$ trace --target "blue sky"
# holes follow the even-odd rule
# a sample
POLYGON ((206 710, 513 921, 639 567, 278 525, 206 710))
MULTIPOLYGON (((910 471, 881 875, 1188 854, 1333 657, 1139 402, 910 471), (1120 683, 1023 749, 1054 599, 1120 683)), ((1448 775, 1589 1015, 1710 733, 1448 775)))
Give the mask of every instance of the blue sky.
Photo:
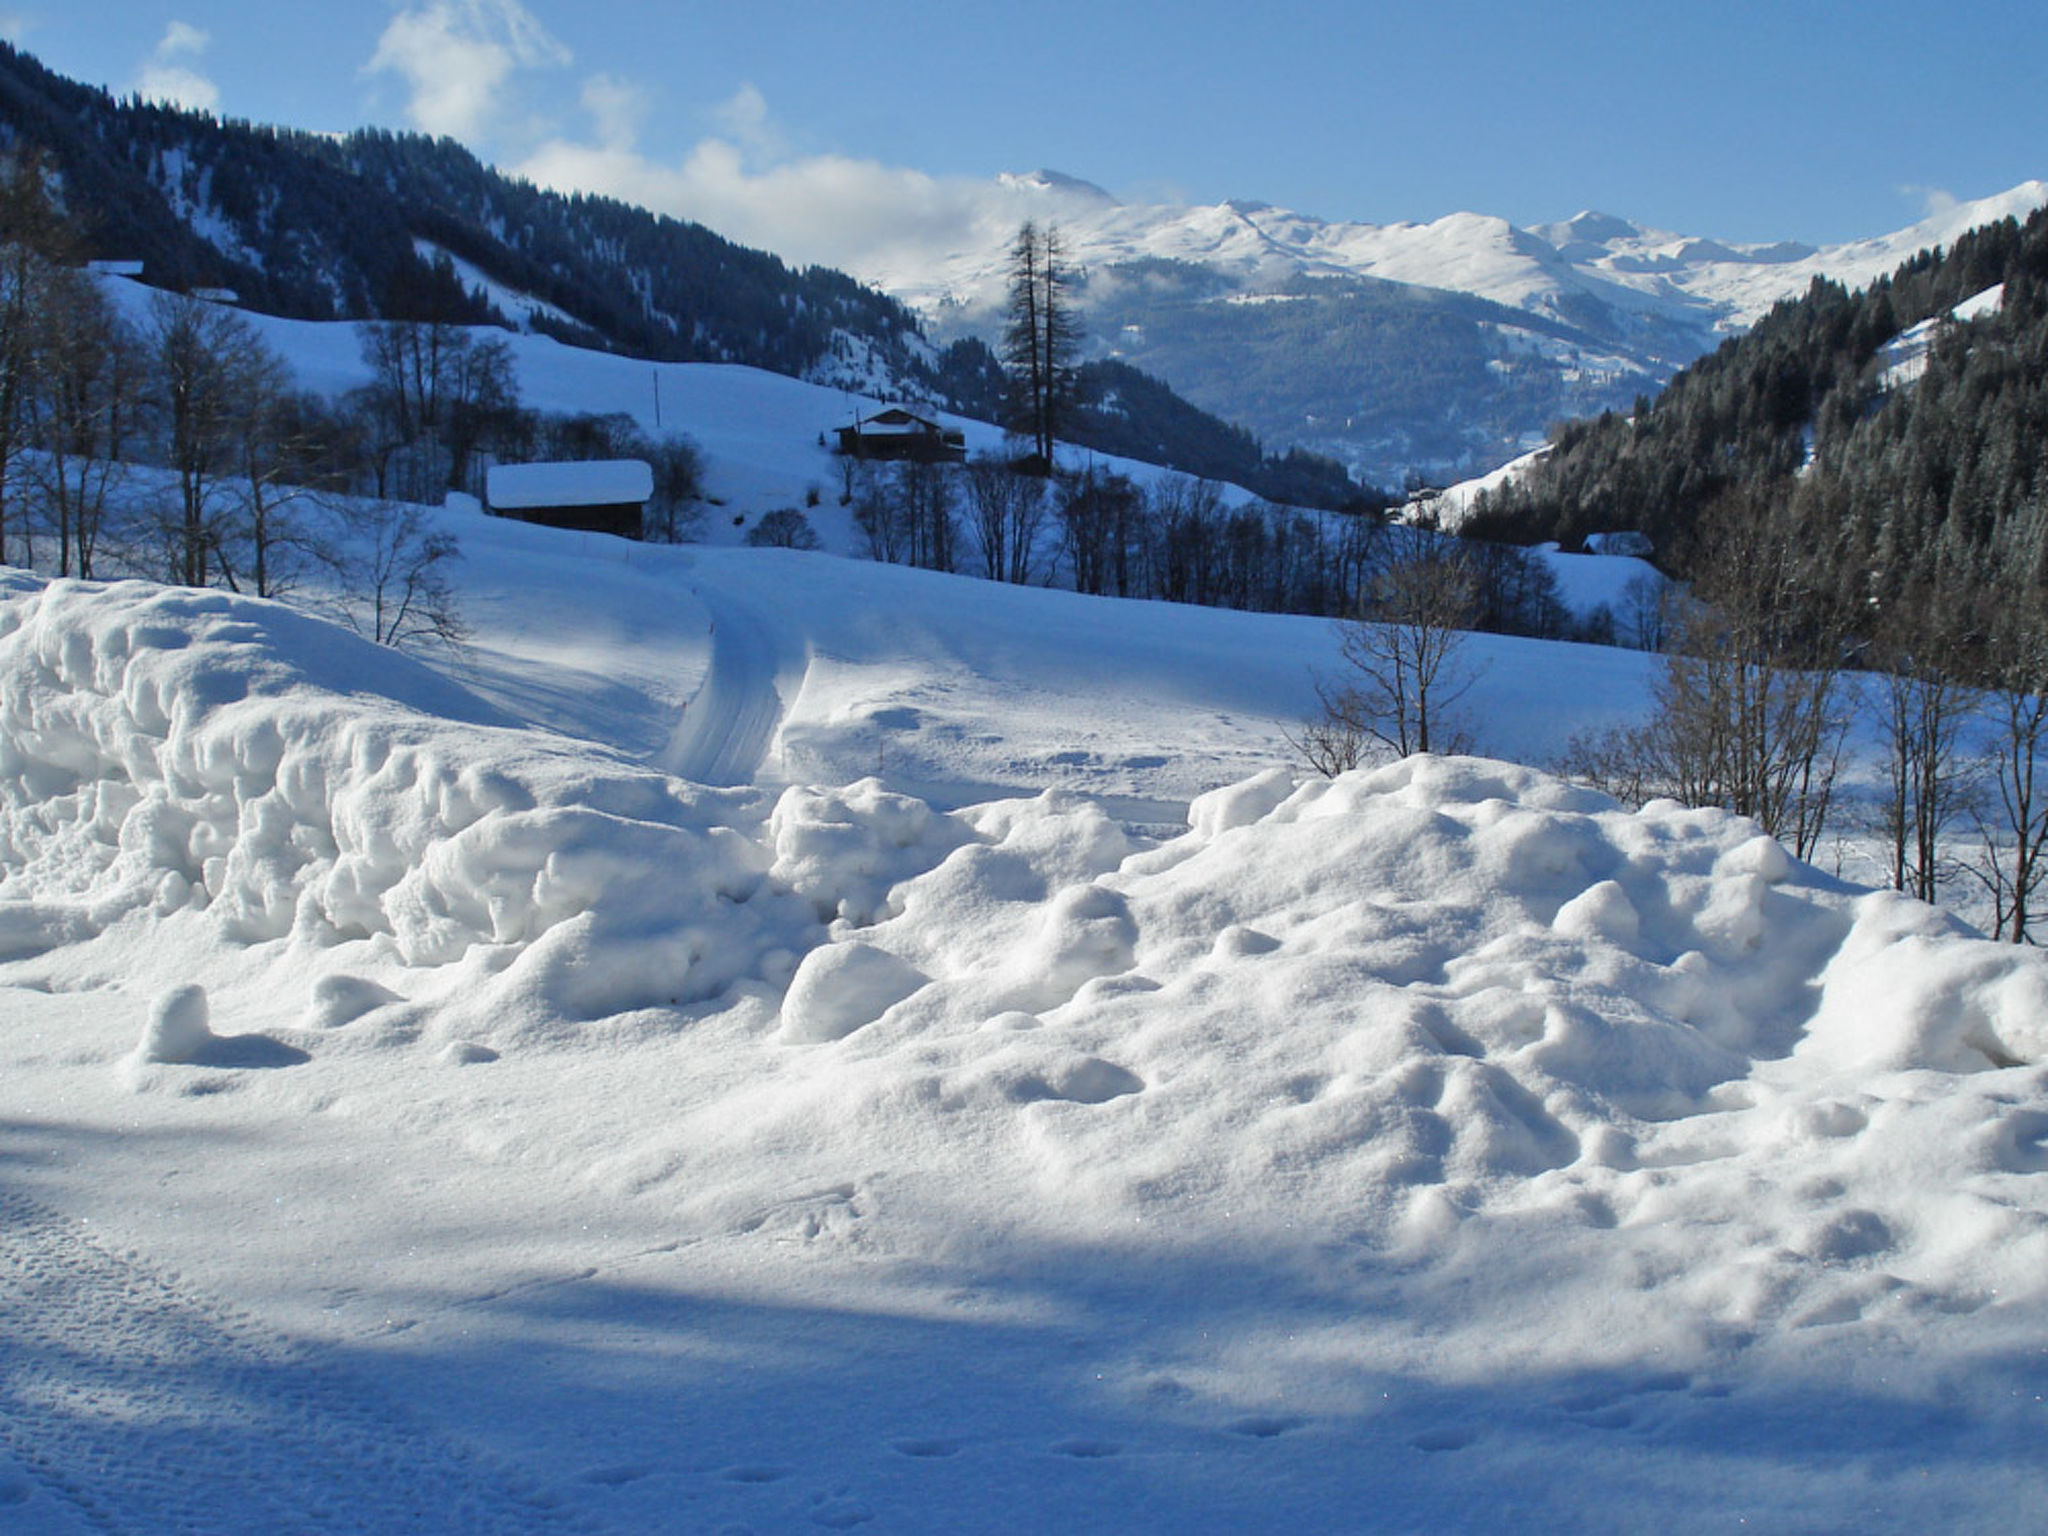
POLYGON ((1897 4, 1890 0, 1691 3, 1380 3, 1042 0, 1034 4, 652 3, 648 0, 391 0, 306 6, 233 0, 0 0, 0 29, 63 74, 261 121, 324 130, 375 124, 453 134, 493 163, 549 182, 620 194, 802 260, 843 260, 884 229, 947 238, 954 204, 995 173, 1049 167, 1094 181, 1127 200, 1261 199, 1325 217, 1389 222, 1470 210, 1535 224, 1592 207, 1664 228, 1727 239, 1837 241, 1898 229, 1946 198, 1984 196, 2048 172, 2048 6, 2032 3, 1897 4))

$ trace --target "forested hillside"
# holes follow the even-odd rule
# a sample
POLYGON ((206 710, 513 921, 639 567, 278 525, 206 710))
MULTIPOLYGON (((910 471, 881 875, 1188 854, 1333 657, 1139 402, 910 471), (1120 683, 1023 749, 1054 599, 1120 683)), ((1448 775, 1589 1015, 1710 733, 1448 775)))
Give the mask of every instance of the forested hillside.
POLYGON ((426 318, 513 323, 475 284, 436 277, 442 252, 542 304, 530 324, 566 339, 665 360, 738 362, 794 374, 817 369, 853 340, 873 348, 878 362, 910 376, 928 371, 931 355, 913 315, 897 303, 827 268, 792 269, 771 255, 738 246, 705 229, 605 199, 560 196, 493 172, 453 140, 367 130, 336 138, 237 122, 141 101, 121 101, 53 74, 27 55, 0 46, 0 122, 12 147, 34 146, 53 164, 94 256, 145 260, 147 281, 165 288, 227 287, 259 311, 306 319, 426 318))
POLYGON ((1560 428, 1551 453, 1510 484, 1481 498, 1467 531, 1491 536, 1576 541, 1595 531, 1634 528, 1651 535, 1665 564, 1679 574, 1695 574, 1714 557, 1716 509, 1735 495, 1776 509, 1815 557, 1813 582, 1831 576, 1849 612, 1875 613, 1896 595, 1939 581, 2048 580, 2043 511, 2048 465, 2048 215, 2037 214, 2023 226, 2009 219, 1971 232, 1946 251, 1926 251, 1858 294, 1817 279, 1802 298, 1778 305, 1753 331, 1685 370, 1654 402, 1560 428), (1923 322, 1933 322, 1923 370, 1893 367, 1889 343, 1923 322), (1948 318, 1972 298, 1971 320, 1948 318))
POLYGON ((1464 531, 1495 537, 1577 539, 1594 531, 1637 528, 1653 536, 1666 569, 1691 581, 1692 600, 1671 606, 1660 639, 1670 653, 1654 716, 1641 727, 1582 744, 1573 765, 1583 776, 1628 795, 1666 795, 1749 813, 1805 855, 1837 815, 1834 790, 1852 715, 1861 708, 1877 731, 1884 776, 1858 827, 1884 839, 1891 884, 1930 900, 1961 880, 1985 893, 1999 934, 2028 941, 2048 900, 2048 380, 2048 213, 2020 225, 2009 218, 1918 256, 1858 294, 1823 281, 1681 375, 1657 401, 1559 430, 1551 453, 1505 486, 1480 497, 1464 531))

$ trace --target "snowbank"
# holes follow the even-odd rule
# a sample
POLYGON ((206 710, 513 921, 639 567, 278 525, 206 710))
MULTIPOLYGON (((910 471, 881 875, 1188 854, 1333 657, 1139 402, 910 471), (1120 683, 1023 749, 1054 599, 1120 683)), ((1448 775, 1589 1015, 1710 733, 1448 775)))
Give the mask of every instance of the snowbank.
MULTIPOLYGON (((619 1529, 657 1520, 685 1467, 730 1466, 701 1507, 726 1518, 788 1463, 820 1469, 775 1510, 973 1525, 991 1466, 1076 1522, 1170 1505, 1177 1528, 1243 1528, 1248 1487, 1327 1527, 1380 1488, 1484 1524, 1474 1500, 1533 1499, 1549 1523, 1633 1524, 1696 1493, 1763 1415, 1796 1446, 1824 1445, 1841 1402, 1899 1446, 1943 1414, 1958 1447, 1884 1494, 1934 1525, 2039 1494, 2031 1459, 2048 1288, 2048 957, 1981 939, 1927 906, 1829 879, 1737 817, 1660 802, 1636 813, 1538 772, 1489 760, 1422 758, 1307 784, 1274 770, 1195 798, 1179 836, 1138 838, 1091 800, 1057 790, 944 812, 873 779, 838 788, 708 790, 502 716, 427 669, 281 606, 222 595, 2 577, 0 600, 0 1046, 20 1129, 67 1149, 8 1165, 162 1252, 374 1357, 434 1423, 528 1465, 552 1505, 615 1499, 619 1529), (949 1463, 924 1491, 875 1477, 843 1421, 755 1376, 771 1360, 888 1398, 897 1461, 949 1463), (1641 1425, 1634 1496, 1573 1476, 1592 1430, 1641 1425), (631 1454, 564 1449, 559 1395, 601 1379, 589 1409, 631 1454), (1120 1494, 1058 1481, 1130 1444, 1173 1453, 1122 1458, 1120 1494), (976 1436, 925 1424, 939 1359, 973 1383, 944 1407, 976 1436), (705 1463, 706 1416, 734 1416, 763 1446, 705 1463), (535 1329, 559 1351, 529 1379, 535 1329)), ((2 1226, 97 1307, 113 1379, 159 1403, 176 1390, 121 1375, 155 1313, 123 1298, 186 1294, 17 1200, 2 1226)), ((1700 1517, 1795 1505, 1824 1527, 1873 1473, 1863 1459, 1782 1457, 1750 1449, 1700 1517)), ((48 1319, 0 1288, 0 1336, 48 1319)))
POLYGON ((10 576, 0 622, 0 953, 19 959, 122 923, 199 915, 222 943, 333 951, 367 945, 370 962, 429 971, 471 960, 481 1009, 538 1026, 714 997, 807 927, 809 914, 789 895, 762 897, 770 857, 757 836, 768 806, 759 793, 709 791, 645 771, 596 749, 501 725, 487 706, 413 661, 275 604, 128 582, 111 587, 10 576))

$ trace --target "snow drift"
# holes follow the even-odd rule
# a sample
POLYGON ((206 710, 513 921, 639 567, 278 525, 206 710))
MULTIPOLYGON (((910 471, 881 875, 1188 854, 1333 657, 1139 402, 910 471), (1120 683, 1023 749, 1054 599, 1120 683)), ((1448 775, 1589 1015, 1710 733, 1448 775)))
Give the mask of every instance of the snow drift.
MULTIPOLYGON (((1304 784, 1278 769, 1197 798, 1178 837, 1139 838, 1088 798, 1059 790, 944 812, 880 783, 706 790, 592 745, 524 727, 420 665, 282 606, 218 594, 7 577, 0 601, 0 984, 101 997, 110 973, 157 1000, 148 1019, 53 1012, 77 1043, 19 1059, 77 1100, 124 1100, 169 1135, 289 1113, 491 1202, 525 1200, 507 1230, 560 1227, 563 1254, 637 1224, 668 1232, 627 1255, 687 1267, 701 1292, 786 1280, 843 1299, 892 1278, 891 1307, 941 1306, 1057 1271, 1107 1296, 1185 1255, 1201 1304, 1150 1294, 1088 1335, 1103 1410, 1157 1428, 1212 1404, 1245 1439, 1377 1421, 1390 1379, 1464 1383, 1659 1362, 1654 1392, 1681 1394, 1664 1447, 1691 1480, 1757 1383, 1850 1383, 1871 1349, 1936 1397, 1989 1349, 2019 1362, 2038 1341, 2048 1242, 2037 1182, 2048 1165, 2048 959, 1981 939, 1930 907, 1826 877, 1737 817, 1660 802, 1638 812, 1525 767, 1428 757, 1304 784)), ((1289 1463, 1321 1515, 1391 1475, 1383 1449, 1289 1463)), ((1403 1455, 1465 1449, 1466 1428, 1415 1422, 1403 1455)), ((1953 1458, 1922 1499, 1971 1499, 1979 1468, 1953 1458)), ((1984 1387, 2024 1402, 2025 1371, 2001 1364, 1984 1387)), ((1569 1426, 1619 1411, 1587 1396, 1569 1426)))

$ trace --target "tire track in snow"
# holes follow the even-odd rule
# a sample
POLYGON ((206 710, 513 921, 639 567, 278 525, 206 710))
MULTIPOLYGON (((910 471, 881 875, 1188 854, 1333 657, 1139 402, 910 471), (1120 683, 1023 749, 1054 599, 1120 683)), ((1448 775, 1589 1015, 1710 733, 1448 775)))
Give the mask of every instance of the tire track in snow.
MULTIPOLYGON (((71 1222, 23 1197, 0 1191, 0 1460, 21 1466, 68 1518, 52 1530, 78 1526, 106 1532, 181 1530, 347 1531, 423 1529, 514 1533, 557 1528, 558 1516, 507 1487, 482 1459, 445 1440, 306 1347, 269 1334, 165 1273, 109 1251, 71 1222)), ((40 1501, 30 1498, 16 1514, 28 1515, 40 1501)))
POLYGON ((705 680, 686 708, 675 732, 658 761, 664 772, 711 787, 752 784, 766 759, 789 698, 795 697, 808 659, 771 624, 729 595, 699 587, 692 589, 713 615, 710 665, 705 680))

